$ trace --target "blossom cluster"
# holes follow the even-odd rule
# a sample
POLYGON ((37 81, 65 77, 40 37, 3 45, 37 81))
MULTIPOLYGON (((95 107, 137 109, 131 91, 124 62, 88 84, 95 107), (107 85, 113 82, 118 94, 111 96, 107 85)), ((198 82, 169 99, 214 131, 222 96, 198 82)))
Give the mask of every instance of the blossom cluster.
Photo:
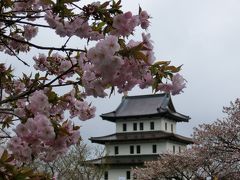
POLYGON ((95 111, 95 107, 90 107, 85 101, 81 101, 77 100, 74 96, 74 91, 70 94, 63 95, 66 98, 61 101, 53 103, 50 103, 47 95, 46 94, 50 92, 47 90, 44 91, 40 90, 41 91, 36 91, 30 96, 28 101, 26 100, 19 100, 17 104, 17 108, 15 110, 15 114, 19 117, 26 120, 26 122, 18 124, 15 130, 16 134, 8 143, 8 147, 16 156, 18 160, 25 161, 31 161, 33 157, 38 157, 45 161, 51 161, 55 159, 58 155, 63 153, 67 151, 68 147, 74 144, 79 140, 80 134, 78 130, 72 125, 71 121, 66 121, 62 123, 64 116, 64 111, 68 108, 72 118, 76 116, 83 120, 86 120, 94 117, 95 111), (58 122, 60 127, 55 127, 58 122), (30 116, 33 118, 28 118, 30 116))
POLYGON ((131 34, 134 31, 135 27, 141 25, 141 26, 143 29, 147 29, 150 23, 148 19, 150 17, 146 11, 141 11, 139 15, 134 15, 134 17, 130 11, 123 14, 118 15, 113 18, 113 27, 115 28, 112 34, 117 35, 127 36, 131 34))
POLYGON ((139 84, 142 89, 152 84, 153 79, 149 70, 149 65, 153 62, 154 56, 153 54, 151 41, 149 40, 150 36, 143 34, 143 42, 135 42, 132 40, 125 46, 130 49, 135 47, 142 43, 142 46, 148 50, 142 50, 138 53, 146 54, 146 61, 138 61, 132 56, 128 57, 120 54, 121 47, 118 43, 117 37, 113 36, 109 36, 102 40, 97 43, 95 47, 91 48, 86 55, 82 55, 78 62, 82 68, 84 73, 82 78, 85 89, 87 94, 102 97, 106 95, 104 89, 110 84, 117 87, 119 92, 130 91, 135 85, 139 84))
POLYGON ((35 63, 34 66, 35 69, 41 71, 46 71, 51 75, 56 75, 58 76, 62 74, 66 74, 62 76, 61 75, 61 79, 64 79, 73 75, 73 71, 69 71, 69 73, 64 73, 67 71, 75 64, 76 64, 76 60, 75 58, 67 59, 61 55, 57 53, 55 53, 48 57, 44 54, 39 54, 39 56, 38 57, 34 56, 33 59, 35 63))
POLYGON ((180 94, 186 86, 185 80, 181 75, 177 73, 178 74, 173 75, 172 80, 172 81, 173 82, 164 84, 162 83, 158 85, 158 90, 163 91, 170 93, 170 91, 173 95, 180 94))

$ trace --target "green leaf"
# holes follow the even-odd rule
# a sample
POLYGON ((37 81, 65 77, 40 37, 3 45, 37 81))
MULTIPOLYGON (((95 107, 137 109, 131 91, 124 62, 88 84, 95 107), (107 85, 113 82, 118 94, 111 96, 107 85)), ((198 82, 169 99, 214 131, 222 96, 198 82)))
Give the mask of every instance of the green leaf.
POLYGON ((55 4, 51 1, 53 0, 43 0, 41 1, 45 4, 55 4))
POLYGON ((119 43, 121 48, 123 49, 126 48, 125 40, 123 39, 119 39, 118 42, 119 43))
POLYGON ((142 50, 143 46, 143 43, 141 43, 136 46, 130 49, 132 50, 129 50, 133 52, 142 50))
POLYGON ((157 61, 157 62, 153 64, 155 65, 169 65, 170 63, 170 61, 157 61))
POLYGON ((173 66, 168 66, 164 68, 166 69, 164 70, 168 70, 172 72, 173 73, 179 72, 181 68, 181 66, 177 67, 173 66))
POLYGON ((109 5, 110 1, 108 1, 104 2, 104 3, 100 5, 100 8, 103 9, 105 8, 109 5))
POLYGON ((37 80, 47 80, 49 79, 45 77, 41 77, 37 80))
POLYGON ((73 130, 77 130, 80 129, 80 126, 73 126, 73 130))
POLYGON ((4 130, 5 127, 9 128, 11 123, 13 125, 12 119, 14 118, 12 116, 8 116, 8 117, 4 119, 2 127, 4 130))
MULTIPOLYGON (((3 1, 4 3, 3 4, 7 7, 9 7, 14 3, 10 0, 5 0, 3 1)), ((1 2, 0 4, 2 4, 1 2)))
POLYGON ((148 59, 144 53, 140 51, 138 51, 134 53, 134 58, 139 60, 143 60, 147 63, 148 63, 148 59))
POLYGON ((26 176, 32 176, 33 174, 33 170, 30 168, 26 168, 28 167, 24 168, 21 170, 21 173, 25 175, 26 176))
POLYGON ((1 161, 5 162, 8 158, 9 157, 8 152, 7 150, 3 150, 5 151, 3 152, 1 157, 1 161))
POLYGON ((35 74, 35 79, 38 80, 40 76, 40 74, 38 73, 35 74))
POLYGON ((48 100, 49 102, 54 104, 55 103, 58 101, 58 96, 55 92, 51 91, 49 92, 48 93, 48 100))
POLYGON ((104 22, 100 22, 97 26, 98 29, 100 29, 107 23, 104 22))
POLYGON ((63 3, 69 3, 78 2, 80 0, 62 0, 63 3))
POLYGON ((14 178, 14 180, 26 180, 27 176, 26 178, 26 175, 22 174, 17 174, 14 178))
POLYGON ((104 34, 106 34, 112 30, 112 27, 110 26, 106 26, 103 31, 104 34))
POLYGON ((9 156, 7 160, 4 162, 12 162, 14 160, 14 156, 12 155, 10 156, 9 156))

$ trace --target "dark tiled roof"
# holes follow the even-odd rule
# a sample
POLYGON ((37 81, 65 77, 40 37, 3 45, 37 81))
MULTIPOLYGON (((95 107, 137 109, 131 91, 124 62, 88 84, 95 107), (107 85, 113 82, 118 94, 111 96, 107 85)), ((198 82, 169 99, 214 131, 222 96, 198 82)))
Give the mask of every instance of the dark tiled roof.
POLYGON ((102 118, 113 122, 117 119, 131 118, 148 117, 162 117, 166 116, 176 121, 183 121, 187 122, 191 118, 188 116, 186 116, 177 112, 176 111, 173 105, 170 95, 165 93, 163 94, 144 95, 140 96, 126 96, 122 98, 122 101, 118 108, 114 111, 107 113, 101 115, 102 118))
POLYGON ((121 133, 117 133, 105 136, 99 137, 93 137, 89 139, 93 142, 92 143, 106 144, 105 143, 113 142, 111 143, 118 142, 123 142, 140 141, 159 140, 170 140, 183 143, 186 144, 192 144, 193 142, 194 141, 190 138, 179 135, 178 134, 170 133, 162 131, 147 131, 143 132, 137 132, 121 133))
POLYGON ((151 161, 156 160, 159 156, 159 154, 155 154, 150 155, 125 155, 111 156, 107 156, 100 158, 88 161, 90 163, 92 163, 96 165, 103 165, 101 164, 110 165, 143 165, 145 161, 151 161))

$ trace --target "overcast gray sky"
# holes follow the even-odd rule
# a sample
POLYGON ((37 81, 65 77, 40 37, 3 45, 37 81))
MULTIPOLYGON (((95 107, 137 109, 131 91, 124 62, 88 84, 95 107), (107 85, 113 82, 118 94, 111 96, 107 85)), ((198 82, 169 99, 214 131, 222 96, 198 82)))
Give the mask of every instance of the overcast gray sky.
MULTIPOLYGON (((122 0, 124 10, 130 10, 137 13, 139 4, 143 9, 148 11, 152 18, 149 30, 154 41, 155 56, 159 60, 171 60, 174 65, 179 65, 183 64, 182 73, 188 82, 183 94, 173 97, 173 102, 177 111, 184 114, 188 115, 192 118, 189 123, 180 123, 178 126, 178 133, 183 135, 190 136, 192 132, 192 128, 202 123, 210 123, 223 116, 222 111, 222 106, 228 106, 230 102, 239 97, 240 87, 239 81, 240 73, 239 69, 240 65, 240 1, 236 0, 137 0, 122 0)), ((85 140, 92 136, 97 136, 106 135, 115 131, 115 124, 101 120, 99 114, 108 112, 113 110, 117 107, 121 100, 121 95, 115 95, 110 98, 100 99, 91 99, 97 108, 97 117, 82 124, 81 134, 85 140)), ((151 94, 151 90, 143 91, 136 88, 129 95, 151 94)))

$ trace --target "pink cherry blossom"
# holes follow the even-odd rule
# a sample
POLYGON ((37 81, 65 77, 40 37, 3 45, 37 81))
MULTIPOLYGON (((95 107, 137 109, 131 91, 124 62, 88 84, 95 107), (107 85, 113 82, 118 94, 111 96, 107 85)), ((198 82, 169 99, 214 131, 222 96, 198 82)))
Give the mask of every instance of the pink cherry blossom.
POLYGON ((173 74, 172 83, 173 87, 172 92, 173 95, 179 94, 179 93, 183 92, 183 88, 187 87, 186 86, 186 83, 184 82, 186 82, 184 78, 178 73, 174 75, 173 74))
POLYGON ((75 102, 70 110, 71 117, 73 117, 77 116, 82 120, 87 120, 94 117, 95 115, 96 108, 94 107, 90 107, 87 102, 77 101, 75 101, 75 102))
MULTIPOLYGON (((27 52, 29 51, 29 46, 26 44, 19 42, 13 41, 15 40, 10 40, 9 43, 9 47, 13 49, 14 51, 27 52)), ((24 41, 24 37, 23 37, 18 34, 14 33, 10 36, 12 36, 12 38, 22 41, 24 41)), ((5 52, 10 55, 13 55, 13 52, 8 49, 6 49, 5 52)))
POLYGON ((16 131, 17 136, 22 138, 25 137, 29 136, 30 132, 28 128, 23 124, 18 124, 15 131, 16 131))
POLYGON ((187 87, 186 86, 185 80, 181 75, 177 73, 178 74, 173 75, 172 79, 172 83, 171 84, 167 83, 168 84, 161 83, 159 84, 157 89, 161 91, 167 92, 170 93, 171 91, 172 95, 181 94, 179 93, 183 92, 183 88, 187 87))
POLYGON ((70 69, 72 65, 73 64, 69 61, 66 60, 62 61, 59 67, 59 71, 63 73, 64 72, 70 69))
POLYGON ((118 15, 113 18, 113 24, 112 26, 116 29, 113 32, 114 35, 118 35, 127 36, 131 34, 131 32, 133 32, 135 27, 139 25, 139 20, 138 16, 133 16, 131 12, 126 12, 126 13, 118 15))
POLYGON ((60 26, 60 17, 56 16, 54 17, 52 13, 49 11, 47 11, 45 15, 45 19, 51 28, 55 28, 59 26, 60 26))
POLYGON ((33 59, 35 62, 34 68, 37 70, 44 71, 48 70, 47 69, 46 64, 47 66, 47 57, 43 54, 39 54, 39 57, 34 56, 33 59))
POLYGON ((48 97, 44 94, 44 92, 40 90, 41 91, 36 91, 30 96, 29 101, 28 109, 33 113, 36 114, 40 113, 41 114, 47 114, 49 113, 50 105, 48 101, 48 97))
POLYGON ((148 19, 150 18, 148 17, 150 17, 146 11, 141 11, 139 15, 139 19, 140 19, 141 26, 143 29, 147 29, 148 28, 150 23, 148 19))
POLYGON ((24 37, 29 41, 30 40, 37 35, 38 29, 38 28, 33 26, 27 25, 26 25, 22 28, 24 28, 24 37))

